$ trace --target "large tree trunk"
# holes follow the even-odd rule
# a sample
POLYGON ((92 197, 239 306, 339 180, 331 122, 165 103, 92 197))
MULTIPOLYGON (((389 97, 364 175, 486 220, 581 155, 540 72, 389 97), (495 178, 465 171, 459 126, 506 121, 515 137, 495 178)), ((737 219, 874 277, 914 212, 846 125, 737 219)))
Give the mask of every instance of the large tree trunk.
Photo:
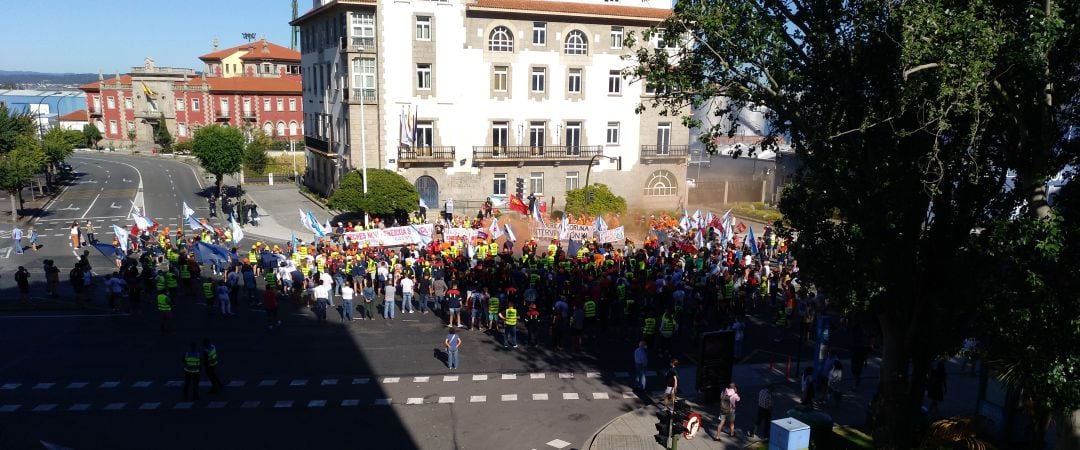
POLYGON ((9 195, 11 202, 12 223, 17 222, 18 218, 18 210, 16 202, 16 193, 9 191, 9 195))
POLYGON ((1056 439, 1055 450, 1080 450, 1080 409, 1069 414, 1065 414, 1057 419, 1057 435, 1056 439))
POLYGON ((879 448, 896 449, 904 449, 911 448, 913 415, 902 413, 910 402, 907 398, 909 390, 908 364, 910 359, 910 354, 905 337, 906 330, 883 312, 878 314, 878 318, 882 333, 882 359, 878 390, 873 406, 873 416, 874 420, 873 437, 879 448))

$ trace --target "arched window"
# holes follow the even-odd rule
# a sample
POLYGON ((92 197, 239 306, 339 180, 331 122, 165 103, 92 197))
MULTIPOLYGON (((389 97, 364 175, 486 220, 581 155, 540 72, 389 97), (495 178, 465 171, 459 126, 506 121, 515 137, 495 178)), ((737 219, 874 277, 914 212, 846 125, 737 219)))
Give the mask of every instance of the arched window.
POLYGON ((492 30, 489 36, 489 51, 496 52, 511 52, 514 50, 513 35, 511 31, 506 27, 502 26, 498 26, 492 30))
POLYGON ((277 136, 284 136, 285 134, 285 124, 282 120, 277 123, 277 136))
POLYGON ((268 121, 269 122, 265 122, 263 128, 263 132, 268 136, 272 136, 273 132, 273 127, 272 123, 268 121))
POLYGON ((104 123, 101 119, 97 119, 99 120, 96 120, 95 125, 101 133, 105 133, 105 127, 104 123))
POLYGON ((588 41, 586 35, 581 30, 572 30, 567 35, 564 47, 564 54, 580 55, 584 55, 588 53, 588 41))
POLYGON ((657 170, 651 174, 644 187, 644 196, 671 196, 676 195, 678 189, 675 176, 671 172, 664 170, 657 170))
POLYGON ((291 121, 289 124, 289 136, 297 136, 298 132, 298 125, 296 121, 291 121))

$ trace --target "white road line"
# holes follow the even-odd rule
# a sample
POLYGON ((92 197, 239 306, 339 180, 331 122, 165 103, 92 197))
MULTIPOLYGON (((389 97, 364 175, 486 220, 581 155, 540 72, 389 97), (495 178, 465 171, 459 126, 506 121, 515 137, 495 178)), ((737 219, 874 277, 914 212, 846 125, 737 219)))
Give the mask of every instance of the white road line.
POLYGON ((92 208, 100 196, 101 195, 100 193, 96 195, 95 196, 91 203, 84 212, 80 219, 85 219, 85 218, 92 208))
POLYGON ((273 406, 275 408, 290 408, 293 406, 294 402, 290 400, 291 401, 276 401, 273 406))
POLYGON ((571 443, 560 439, 556 439, 546 443, 546 445, 553 447, 557 449, 561 449, 566 447, 570 445, 571 443))
POLYGON ((86 382, 71 382, 73 383, 69 383, 66 387, 68 389, 81 389, 87 386, 89 384, 86 382))
POLYGON ((6 404, 1 406, 0 407, 0 412, 14 412, 19 409, 22 405, 14 404, 6 404))
POLYGON ((32 412, 47 412, 53 410, 58 405, 49 403, 50 404, 40 404, 33 408, 32 412))
POLYGON ((592 393, 592 396, 593 400, 605 400, 609 399, 609 397, 608 393, 599 392, 597 393, 592 393))
POLYGON ((574 374, 572 373, 559 373, 559 378, 562 379, 572 379, 574 378, 574 374))
POLYGON ((126 408, 127 403, 123 402, 117 402, 113 403, 110 403, 106 405, 103 409, 109 411, 122 410, 125 406, 126 408))
POLYGON ((563 393, 562 396, 563 400, 576 400, 580 399, 579 395, 578 393, 574 393, 570 392, 572 393, 563 393))
POLYGON ((183 384, 183 382, 178 380, 170 380, 165 383, 166 387, 181 387, 183 384))
POLYGON ((309 400, 307 407, 312 408, 320 408, 325 406, 326 404, 326 400, 311 400, 310 402, 309 400))
POLYGON ((108 382, 104 382, 99 385, 99 388, 114 388, 118 387, 120 383, 117 381, 106 381, 108 382))
POLYGON ((324 379, 320 382, 322 386, 331 385, 337 385, 338 381, 337 379, 324 379))
POLYGON ((460 376, 454 375, 445 375, 443 378, 443 382, 454 382, 458 381, 459 377, 460 376))
POLYGON ((536 393, 532 394, 532 400, 537 401, 544 401, 548 400, 548 394, 546 393, 536 393))
POLYGON ((443 404, 447 404, 456 402, 455 401, 455 397, 451 396, 447 397, 439 397, 438 399, 438 403, 443 404))
POLYGON ((175 404, 174 409, 190 409, 193 405, 195 403, 186 401, 184 402, 179 402, 175 404))
POLYGON ((600 372, 587 372, 586 375, 587 378, 600 378, 601 376, 600 372))
POLYGON ((416 383, 426 383, 430 380, 428 376, 416 376, 418 377, 414 377, 413 382, 416 383))
POLYGON ((637 398, 637 395, 633 392, 623 392, 622 394, 622 398, 627 399, 637 398))
POLYGON ((217 401, 213 402, 210 402, 207 406, 208 408, 213 409, 220 409, 225 407, 228 403, 229 402, 223 401, 217 401))
POLYGON ((290 383, 290 386, 305 386, 308 382, 308 380, 304 379, 300 379, 296 380, 292 380, 290 383))
POLYGON ((44 382, 43 383, 39 383, 34 386, 33 389, 38 390, 46 390, 52 388, 55 384, 56 383, 44 382))
POLYGON ((345 399, 347 400, 342 400, 341 405, 341 406, 346 407, 354 407, 359 405, 359 400, 355 399, 345 399))
POLYGON ((381 399, 375 399, 373 403, 373 405, 378 406, 387 406, 391 405, 392 398, 383 398, 381 399))
POLYGON ((20 385, 21 387, 21 383, 7 383, 0 386, 0 390, 12 390, 17 389, 20 385))
POLYGON ((406 404, 407 405, 418 405, 423 404, 423 398, 417 397, 412 397, 407 399, 406 404))
POLYGON ((141 410, 155 410, 159 408, 160 406, 160 402, 147 402, 141 404, 138 409, 141 410))
POLYGON ((69 408, 68 411, 85 411, 89 409, 91 405, 92 404, 86 403, 76 403, 69 408))
POLYGON ((227 385, 229 387, 242 387, 245 385, 245 381, 239 380, 232 380, 234 381, 230 381, 227 385))
POLYGON ((388 377, 383 379, 383 383, 386 384, 398 383, 400 379, 398 378, 400 377, 388 377))
POLYGON ((488 375, 484 374, 480 375, 473 375, 472 377, 472 381, 484 381, 488 380, 488 375))
POLYGON ((277 384, 277 380, 262 380, 259 384, 260 387, 269 386, 273 386, 277 384))
POLYGON ((517 401, 517 394, 504 394, 502 395, 501 396, 501 401, 505 402, 512 401, 517 401))
POLYGON ((470 402, 473 403, 482 402, 486 402, 486 396, 484 395, 472 395, 474 396, 470 396, 470 402))
POLYGON ((261 402, 257 401, 246 401, 241 404, 241 408, 255 408, 259 406, 261 402))
POLYGON ((370 382, 370 378, 355 378, 352 380, 352 384, 356 385, 357 384, 367 384, 370 382))
POLYGON ((515 380, 517 379, 517 375, 515 374, 502 374, 501 377, 502 380, 515 380))
POLYGON ((153 383, 150 381, 136 381, 138 382, 133 383, 132 387, 135 388, 148 388, 153 383))
POLYGON ((530 379, 544 379, 547 375, 544 373, 530 373, 530 379))

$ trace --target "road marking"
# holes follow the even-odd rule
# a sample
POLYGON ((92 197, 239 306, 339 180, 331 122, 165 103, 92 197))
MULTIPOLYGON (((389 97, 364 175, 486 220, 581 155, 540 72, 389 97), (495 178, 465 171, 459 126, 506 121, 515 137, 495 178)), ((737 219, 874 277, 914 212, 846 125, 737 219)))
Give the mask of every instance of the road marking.
POLYGON ((56 383, 44 382, 43 383, 39 383, 34 386, 33 389, 38 390, 46 390, 52 388, 55 384, 56 383))
POLYGON ((572 373, 559 373, 559 378, 562 379, 572 379, 574 378, 574 374, 572 373))
POLYGON ((576 400, 580 399, 579 395, 578 393, 574 393, 570 392, 572 393, 563 393, 562 396, 563 400, 576 400))
POLYGON ((19 409, 22 405, 14 404, 12 405, 4 405, 0 406, 0 412, 14 412, 19 409))
POLYGON ((98 195, 96 195, 90 204, 84 212, 80 219, 85 219, 85 218, 96 202, 100 196, 100 192, 98 195))
POLYGON ((512 401, 517 401, 517 394, 504 394, 502 395, 501 396, 501 401, 505 402, 512 401))
POLYGON ((119 209, 123 207, 122 205, 116 205, 116 202, 111 202, 110 207, 110 209, 119 209))
POLYGON ((73 383, 69 383, 66 387, 68 389, 81 389, 87 386, 89 384, 86 382, 71 382, 73 383))
POLYGON ((323 379, 320 384, 323 386, 330 385, 337 385, 338 381, 338 379, 323 379))
POLYGON ((183 384, 183 382, 178 380, 171 380, 166 382, 166 387, 181 387, 183 384))
POLYGON ((312 408, 320 408, 325 406, 326 404, 326 400, 312 400, 308 403, 307 407, 312 408))
POLYGON ((85 411, 89 409, 91 405, 92 404, 86 403, 78 403, 73 405, 67 410, 70 411, 85 411))
POLYGON ((213 409, 220 409, 225 407, 228 403, 229 402, 223 401, 217 401, 213 402, 210 402, 207 406, 208 408, 213 409))
POLYGON ((184 401, 186 402, 179 402, 175 404, 174 409, 189 409, 193 406, 194 402, 188 402, 184 401))
POLYGON ((553 447, 557 449, 561 449, 566 447, 570 445, 570 442, 567 442, 560 439, 556 439, 546 443, 546 445, 553 447))
POLYGON ((622 397, 622 398, 627 399, 637 398, 637 395, 633 392, 623 392, 622 397))
POLYGON ((34 407, 32 411, 35 412, 47 412, 52 410, 58 405, 54 404, 40 404, 35 407, 34 407))
POLYGON ((474 396, 470 396, 470 402, 473 403, 482 402, 486 402, 486 396, 484 395, 472 395, 474 396))
POLYGON ((447 404, 456 402, 455 401, 455 397, 451 396, 449 397, 439 397, 438 399, 438 403, 443 404, 447 404))
MULTIPOLYGON (((128 216, 99 216, 95 217, 88 217, 84 219, 91 220, 106 221, 109 219, 123 219, 128 216)), ((70 222, 73 220, 69 218, 67 219, 42 219, 37 222, 47 222, 51 223, 54 222, 58 223, 63 222, 70 222)))
POLYGON ((111 403, 107 404, 104 408, 104 410, 111 411, 120 410, 126 407, 127 403, 123 402, 114 402, 116 403, 111 403))
POLYGON ((242 387, 245 385, 245 381, 239 380, 234 380, 229 382, 227 386, 230 387, 242 387))
POLYGON ((104 382, 98 387, 101 388, 114 388, 118 387, 120 383, 117 381, 106 381, 108 382, 104 382))
POLYGON ((460 376, 454 375, 445 375, 443 378, 443 382, 454 382, 458 381, 459 377, 460 376))
POLYGON ((617 378, 628 378, 629 376, 629 372, 623 371, 618 371, 614 373, 617 378))
POLYGON ((66 235, 62 233, 58 234, 53 234, 50 236, 55 237, 61 237, 66 235))
POLYGON ((139 381, 134 383, 133 383, 132 387, 135 388, 147 388, 153 383, 150 381, 139 381))
POLYGON ((293 380, 290 382, 290 386, 305 386, 308 382, 308 380, 304 379, 301 379, 297 380, 293 380))
POLYGON ((530 373, 530 379, 544 379, 547 375, 544 373, 530 373))
POLYGON ((20 385, 21 387, 21 383, 7 383, 0 386, 0 389, 5 390, 12 390, 17 389, 20 385))
POLYGON ((125 314, 89 314, 45 315, 20 315, 0 316, 0 319, 28 319, 41 318, 45 319, 62 318, 91 318, 100 317, 113 318, 123 316, 130 316, 130 314, 123 313, 125 314))
POLYGON ((290 400, 291 401, 276 401, 273 406, 275 408, 290 408, 293 406, 294 402, 290 400))
POLYGON ((515 380, 517 379, 517 375, 515 374, 502 374, 501 377, 502 380, 515 380))
POLYGON ((241 408, 255 408, 259 406, 261 402, 257 401, 246 401, 241 404, 241 408))
POLYGON ((155 410, 159 408, 161 403, 157 402, 147 402, 141 404, 138 409, 141 410, 155 410))
POLYGON ((428 376, 416 376, 418 377, 414 377, 413 382, 416 383, 426 383, 430 380, 428 376))
POLYGON ((355 378, 351 381, 353 385, 360 384, 368 384, 370 380, 370 378, 355 378))
POLYGON ((262 380, 259 384, 260 387, 265 386, 273 386, 277 384, 277 380, 262 380))
POLYGON ((341 402, 341 406, 346 407, 354 407, 359 405, 359 400, 355 399, 346 399, 341 402))
POLYGON ((532 400, 537 401, 544 401, 548 400, 548 394, 546 393, 536 393, 532 394, 532 400))
POLYGON ((605 400, 609 399, 609 397, 608 393, 599 392, 597 393, 592 393, 592 396, 593 400, 605 400))
POLYGON ((383 383, 386 384, 398 383, 400 379, 398 378, 400 377, 388 377, 383 379, 383 383))
POLYGON ((391 403, 392 399, 390 398, 383 398, 381 399, 375 399, 373 403, 373 405, 378 406, 389 406, 391 403))
POLYGON ((472 377, 472 381, 484 381, 488 380, 488 375, 484 374, 480 375, 473 375, 472 377))
POLYGON ((406 405, 416 405, 423 404, 423 398, 415 397, 411 398, 407 398, 406 405))
POLYGON ((601 374, 598 372, 587 372, 586 375, 587 378, 600 378, 601 374))

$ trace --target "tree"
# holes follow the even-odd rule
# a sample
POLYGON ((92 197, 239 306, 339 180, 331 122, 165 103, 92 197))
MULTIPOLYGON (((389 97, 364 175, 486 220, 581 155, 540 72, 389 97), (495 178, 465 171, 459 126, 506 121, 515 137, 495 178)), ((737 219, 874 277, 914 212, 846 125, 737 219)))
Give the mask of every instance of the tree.
POLYGON ((172 152, 179 154, 190 154, 193 149, 193 140, 190 139, 178 142, 172 146, 172 152))
POLYGON ((363 177, 359 171, 349 172, 343 176, 339 187, 329 198, 328 204, 331 208, 348 211, 360 211, 373 215, 387 216, 392 215, 396 216, 416 210, 419 204, 419 194, 412 184, 398 173, 384 169, 368 169, 368 194, 363 193, 363 177))
POLYGON ((37 139, 30 135, 17 135, 12 149, 0 155, 0 188, 7 191, 11 200, 12 220, 16 221, 18 217, 17 197, 21 195, 22 189, 29 184, 34 175, 42 169, 46 158, 37 139))
POLYGON ((103 137, 101 131, 95 125, 91 124, 87 124, 83 126, 82 132, 84 139, 85 144, 92 148, 97 149, 99 143, 103 137))
POLYGON ((594 216, 606 214, 621 214, 627 210, 626 200, 622 197, 613 194, 605 184, 594 183, 589 186, 567 191, 566 212, 577 215, 583 215, 594 216))
MULTIPOLYGON (((1075 123, 1077 57, 1078 0, 1045 0, 1040 9, 1021 2, 928 0, 860 3, 718 0, 706 2, 676 2, 675 15, 658 26, 676 49, 656 49, 646 45, 655 30, 630 40, 638 65, 627 71, 656 92, 638 108, 654 107, 669 115, 719 96, 730 99, 712 113, 723 119, 710 126, 686 117, 686 124, 704 128, 702 142, 715 152, 714 137, 737 133, 737 121, 730 119, 745 107, 766 107, 774 129, 751 153, 774 145, 781 136, 789 137, 803 166, 782 196, 780 209, 799 237, 793 249, 799 260, 813 262, 800 273, 846 312, 865 312, 875 319, 883 337, 881 380, 873 410, 874 444, 886 448, 913 448, 918 435, 915 427, 931 360, 956 349, 974 306, 969 279, 950 275, 965 263, 964 250, 973 244, 973 231, 1008 219, 1019 204, 1043 218, 1042 185, 1065 162, 1067 123, 1075 123), (1006 180, 1010 169, 1024 174, 1014 190, 1006 180)), ((1027 365, 1033 377, 1048 366, 1027 365)), ((1074 408, 1080 399, 1062 399, 1074 408)), ((1049 353, 1062 349, 1044 346, 1049 353)))
POLYGON ((274 145, 274 141, 261 130, 257 130, 253 132, 251 141, 247 145, 244 150, 243 159, 244 168, 256 174, 264 174, 270 159, 267 153, 268 149, 274 145))
POLYGON ((10 151, 15 147, 17 136, 36 136, 38 132, 33 116, 28 112, 17 112, 9 109, 6 104, 0 103, 0 153, 5 153, 10 151))
POLYGON ((154 134, 154 142, 162 147, 165 151, 171 151, 171 147, 174 141, 172 136, 168 129, 164 114, 162 113, 159 119, 159 123, 157 127, 155 127, 154 134))
POLYGON ((192 137, 192 153, 199 161, 204 170, 214 175, 217 192, 221 191, 223 174, 239 172, 245 141, 244 136, 240 129, 216 125, 199 128, 192 137))
POLYGON ((52 127, 44 135, 42 139, 41 148, 45 157, 46 179, 47 184, 52 187, 52 172, 54 168, 72 154, 75 146, 83 140, 83 136, 81 132, 66 129, 59 127, 52 127))

